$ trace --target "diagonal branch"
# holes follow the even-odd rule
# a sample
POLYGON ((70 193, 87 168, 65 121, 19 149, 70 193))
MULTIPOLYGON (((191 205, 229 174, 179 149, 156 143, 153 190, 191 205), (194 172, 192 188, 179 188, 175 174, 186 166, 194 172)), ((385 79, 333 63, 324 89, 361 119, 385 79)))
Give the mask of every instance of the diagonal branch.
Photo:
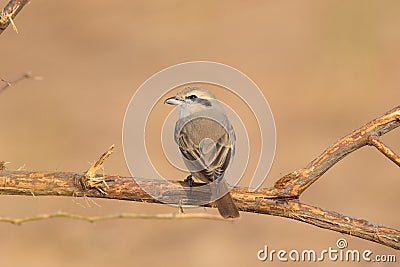
POLYGON ((16 16, 29 1, 30 0, 11 0, 0 13, 0 34, 8 27, 10 23, 13 25, 14 29, 17 33, 16 27, 13 20, 16 16))
MULTIPOLYGON (((323 152, 320 156, 315 159, 304 168, 293 172, 279 179, 275 184, 275 188, 280 189, 282 195, 293 196, 298 196, 312 184, 317 180, 328 170, 347 155, 364 146, 372 143, 375 139, 400 126, 400 107, 399 105, 382 116, 368 123, 362 127, 356 130, 352 133, 342 138, 323 152)), ((377 147, 380 151, 386 155, 383 150, 387 149, 387 153, 393 153, 390 157, 396 158, 395 154, 389 149, 382 146, 382 150, 377 147)))

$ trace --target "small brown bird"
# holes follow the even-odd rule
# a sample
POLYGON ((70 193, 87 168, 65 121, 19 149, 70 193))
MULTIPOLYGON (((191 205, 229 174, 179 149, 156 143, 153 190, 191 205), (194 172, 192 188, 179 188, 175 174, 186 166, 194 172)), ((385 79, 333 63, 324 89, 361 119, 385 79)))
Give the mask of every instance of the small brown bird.
POLYGON ((223 176, 234 154, 235 144, 235 134, 222 106, 211 92, 205 89, 198 87, 186 87, 178 92, 176 96, 166 99, 164 103, 175 105, 179 106, 180 116, 176 124, 174 136, 181 152, 185 163, 191 173, 185 180, 191 187, 193 183, 192 176, 211 185, 212 194, 217 195, 215 202, 220 213, 225 218, 234 218, 239 217, 239 212, 232 199, 223 176))

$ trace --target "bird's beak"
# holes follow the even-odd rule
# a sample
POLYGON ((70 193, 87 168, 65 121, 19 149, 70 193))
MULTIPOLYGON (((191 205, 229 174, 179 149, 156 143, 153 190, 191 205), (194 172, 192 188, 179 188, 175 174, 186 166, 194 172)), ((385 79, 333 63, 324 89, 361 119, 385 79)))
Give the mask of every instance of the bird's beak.
POLYGON ((164 101, 164 104, 176 105, 180 105, 181 103, 181 101, 177 99, 175 98, 177 97, 171 97, 169 98, 164 101))

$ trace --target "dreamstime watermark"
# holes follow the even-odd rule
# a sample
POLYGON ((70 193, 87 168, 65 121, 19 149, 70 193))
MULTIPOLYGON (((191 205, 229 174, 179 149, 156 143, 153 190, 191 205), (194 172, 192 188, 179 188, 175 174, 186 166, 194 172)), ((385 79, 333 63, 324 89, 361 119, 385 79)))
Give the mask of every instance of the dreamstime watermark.
MULTIPOLYGON (((276 140, 275 126, 271 110, 262 92, 250 78, 238 70, 226 65, 214 62, 197 61, 195 62, 188 62, 172 66, 160 71, 149 78, 136 90, 126 110, 123 127, 123 147, 125 159, 130 172, 140 187, 150 195, 161 202, 170 204, 189 205, 203 205, 216 199, 210 198, 198 199, 188 198, 187 189, 178 187, 173 189, 167 186, 165 191, 160 191, 160 187, 155 187, 144 178, 156 179, 162 182, 169 183, 170 177, 165 177, 157 170, 158 162, 152 162, 146 146, 146 135, 160 135, 164 155, 171 165, 178 169, 187 171, 181 157, 176 157, 179 152, 178 146, 174 142, 173 129, 178 118, 178 112, 176 107, 163 119, 164 123, 161 132, 156 132, 152 129, 147 129, 146 126, 151 114, 157 105, 162 104, 166 98, 173 96, 172 91, 178 87, 201 83, 203 87, 207 89, 207 85, 221 87, 228 91, 237 98, 244 102, 251 111, 257 123, 261 141, 260 154, 255 171, 248 186, 250 192, 260 187, 271 168, 275 152, 276 140)), ((229 186, 235 186, 240 180, 247 166, 249 157, 249 140, 254 137, 249 136, 244 122, 240 110, 236 110, 235 106, 218 99, 228 115, 236 134, 235 158, 228 168, 224 178, 229 186)), ((204 187, 194 187, 190 189, 192 195, 196 193, 204 194, 204 187)))
POLYGON ((274 262, 272 261, 289 262, 321 262, 325 261, 340 262, 383 262, 396 263, 396 255, 388 254, 387 255, 381 254, 375 254, 369 249, 361 251, 356 249, 347 249, 348 245, 347 240, 343 238, 339 238, 336 243, 336 247, 331 247, 318 251, 311 249, 300 250, 293 249, 289 251, 285 250, 279 250, 269 249, 267 245, 262 249, 257 252, 257 256, 258 260, 263 262, 267 261, 274 262))

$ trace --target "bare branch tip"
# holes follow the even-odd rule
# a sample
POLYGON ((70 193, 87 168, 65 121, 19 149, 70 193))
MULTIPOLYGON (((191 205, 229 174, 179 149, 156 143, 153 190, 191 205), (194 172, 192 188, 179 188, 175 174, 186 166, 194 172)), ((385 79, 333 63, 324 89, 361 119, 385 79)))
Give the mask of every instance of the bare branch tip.
POLYGON ((105 180, 105 176, 96 176, 97 171, 101 168, 102 168, 104 162, 113 152, 115 146, 113 143, 99 158, 86 172, 84 176, 81 181, 84 190, 91 189, 95 189, 99 191, 101 193, 106 195, 107 193, 106 191, 109 187, 105 180))

